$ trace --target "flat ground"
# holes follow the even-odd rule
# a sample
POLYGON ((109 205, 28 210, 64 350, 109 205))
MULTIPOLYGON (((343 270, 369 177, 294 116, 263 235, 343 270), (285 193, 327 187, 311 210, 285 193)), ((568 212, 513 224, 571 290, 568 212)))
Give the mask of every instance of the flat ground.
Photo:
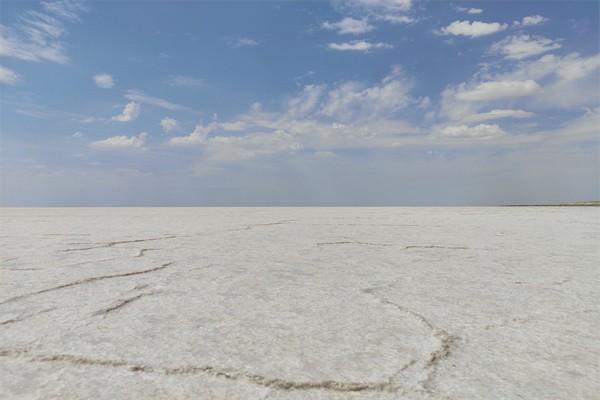
POLYGON ((600 207, 512 208, 244 208, 0 209, 0 398, 7 399, 563 399, 599 399, 600 387, 600 207))

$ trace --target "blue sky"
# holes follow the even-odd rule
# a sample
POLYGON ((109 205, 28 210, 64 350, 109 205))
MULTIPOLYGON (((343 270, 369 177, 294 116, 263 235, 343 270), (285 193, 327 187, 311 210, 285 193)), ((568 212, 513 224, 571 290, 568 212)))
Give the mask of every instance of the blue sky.
POLYGON ((42 2, 4 1, 0 4, 1 175, 0 200, 3 205, 101 205, 478 205, 575 201, 599 198, 600 57, 598 1, 474 2, 431 2, 403 0, 358 0, 323 2, 217 2, 173 1, 91 2, 62 0, 42 2))

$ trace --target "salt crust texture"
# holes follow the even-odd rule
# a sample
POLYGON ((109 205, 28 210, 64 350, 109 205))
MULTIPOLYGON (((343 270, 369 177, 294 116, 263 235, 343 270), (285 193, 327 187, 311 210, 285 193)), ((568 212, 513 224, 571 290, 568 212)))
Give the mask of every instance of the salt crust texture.
POLYGON ((180 208, 0 209, 0 399, 510 399, 599 399, 600 387, 600 208, 539 208, 180 208))

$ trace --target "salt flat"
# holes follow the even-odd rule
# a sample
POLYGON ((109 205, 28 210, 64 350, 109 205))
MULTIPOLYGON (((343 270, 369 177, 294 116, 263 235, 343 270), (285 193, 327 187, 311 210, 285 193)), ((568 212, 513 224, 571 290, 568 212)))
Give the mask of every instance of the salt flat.
POLYGON ((177 208, 1 209, 0 328, 0 399, 549 399, 600 399, 600 207, 525 208, 177 208))

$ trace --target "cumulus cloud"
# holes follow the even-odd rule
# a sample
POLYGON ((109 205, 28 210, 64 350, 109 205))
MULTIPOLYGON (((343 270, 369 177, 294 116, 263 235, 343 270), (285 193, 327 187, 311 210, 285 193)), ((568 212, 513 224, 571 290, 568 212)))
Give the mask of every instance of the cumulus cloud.
POLYGON ((461 125, 455 126, 446 126, 438 130, 440 135, 445 137, 466 138, 490 138, 505 135, 505 133, 498 125, 492 124, 481 124, 474 126, 461 125))
POLYGON ((533 118, 535 113, 512 106, 541 93, 541 87, 535 80, 480 73, 470 82, 457 85, 443 95, 444 99, 459 105, 459 113, 444 120, 445 113, 436 114, 419 127, 403 119, 417 111, 423 103, 434 111, 438 107, 411 95, 413 81, 397 66, 385 77, 378 82, 345 81, 334 84, 306 84, 297 94, 284 101, 280 112, 265 112, 260 104, 255 104, 245 113, 225 122, 214 121, 207 125, 198 125, 190 135, 169 138, 170 146, 197 146, 202 154, 202 165, 208 166, 306 150, 315 157, 328 157, 340 149, 365 148, 388 148, 411 145, 450 145, 530 143, 544 138, 531 137, 531 131, 508 134, 500 124, 487 121, 533 118))
POLYGON ((504 23, 493 22, 489 23, 477 21, 469 22, 471 21, 455 21, 447 26, 442 28, 441 33, 445 35, 465 36, 473 38, 493 34, 507 29, 508 25, 504 23))
POLYGON ((493 44, 490 49, 490 52, 494 54, 499 54, 508 59, 516 60, 520 60, 561 48, 561 44, 549 39, 539 36, 523 35, 517 35, 509 36, 500 41, 493 44))
POLYGON ((339 51, 349 51, 368 52, 374 49, 383 49, 392 48, 393 46, 389 44, 378 42, 375 43, 362 40, 355 41, 338 43, 329 43, 328 46, 331 49, 339 51))
POLYGON ((90 143, 90 147, 99 150, 115 150, 138 149, 142 149, 144 146, 147 137, 147 133, 143 132, 135 136, 114 136, 103 140, 97 141, 90 143))
POLYGON ((481 14, 483 11, 483 9, 477 8, 461 7, 463 6, 454 5, 453 7, 458 11, 473 15, 481 14))
POLYGON ((303 149, 302 145, 294 140, 293 136, 282 131, 277 131, 273 133, 254 133, 242 136, 217 136, 210 138, 206 146, 205 152, 210 161, 225 162, 249 160, 257 157, 274 155, 280 153, 291 153, 303 149))
POLYGON ((217 123, 212 123, 206 126, 200 124, 196 125, 194 131, 188 135, 184 136, 173 137, 169 139, 168 144, 172 146, 195 146, 205 144, 207 139, 208 135, 216 129, 217 129, 218 125, 217 123))
POLYGON ((18 74, 14 71, 8 68, 1 66, 0 67, 0 83, 12 85, 18 82, 20 78, 18 74))
POLYGON ((410 91, 413 85, 411 81, 404 77, 401 68, 395 67, 392 72, 382 80, 380 84, 372 86, 367 86, 356 81, 345 82, 333 88, 328 92, 326 100, 323 105, 321 113, 326 116, 335 118, 344 121, 385 116, 389 115, 405 107, 411 102, 410 91))
POLYGON ((178 124, 177 120, 174 119, 169 117, 166 117, 162 119, 160 123, 162 128, 165 133, 169 133, 174 130, 178 128, 178 124))
POLYGON ((214 121, 207 125, 200 125, 189 135, 171 138, 168 142, 171 146, 200 146, 205 157, 213 162, 226 162, 294 151, 304 148, 326 152, 334 148, 391 147, 400 145, 405 138, 420 133, 418 129, 397 118, 396 113, 417 101, 410 96, 412 81, 406 77, 400 67, 394 67, 391 72, 379 82, 371 85, 356 81, 342 82, 332 86, 324 85, 307 85, 294 96, 287 99, 281 112, 265 112, 260 104, 253 104, 248 111, 229 121, 223 122, 214 121))
POLYGON ((586 56, 573 53, 565 56, 549 54, 534 59, 526 58, 497 72, 491 72, 485 64, 471 81, 448 87, 442 92, 440 107, 437 117, 444 117, 454 121, 467 121, 470 116, 481 113, 481 110, 490 106, 489 102, 493 102, 496 108, 520 106, 531 110, 568 109, 587 107, 596 107, 598 103, 598 80, 600 69, 600 54, 586 56))
POLYGON ((544 82, 543 92, 539 92, 536 96, 531 99, 535 107, 558 107, 562 108, 579 107, 595 107, 598 103, 598 90, 600 67, 600 53, 589 56, 583 56, 576 53, 572 53, 562 57, 552 54, 548 54, 536 59, 519 63, 514 70, 497 75, 496 79, 509 80, 525 80, 530 79, 544 82))
POLYGON ((516 23, 515 25, 529 26, 533 26, 540 25, 548 21, 548 19, 540 15, 530 15, 532 16, 527 16, 522 19, 522 21, 516 23))
POLYGON ((44 11, 29 10, 22 13, 18 18, 16 23, 10 27, 0 24, 0 56, 6 56, 28 61, 48 61, 65 65, 69 60, 65 50, 64 38, 66 31, 64 20, 75 21, 79 20, 79 13, 84 10, 83 3, 78 1, 43 2, 44 11))
POLYGON ((171 86, 176 87, 184 87, 197 88, 204 87, 205 83, 204 79, 197 78, 188 76, 178 75, 172 75, 167 79, 167 83, 171 86))
POLYGON ((132 101, 127 104, 124 108, 121 114, 118 115, 111 118, 111 120, 121 122, 129 122, 135 120, 138 116, 141 108, 140 104, 132 101))
POLYGON ((525 96, 529 96, 538 92, 542 89, 539 84, 533 80, 525 80, 523 81, 496 81, 484 82, 473 88, 462 91, 456 94, 456 97, 461 100, 468 101, 487 101, 503 99, 511 99, 525 96))
POLYGON ((578 80, 590 76, 597 72, 600 67, 600 54, 588 56, 583 56, 577 53, 572 53, 562 57, 551 54, 545 55, 537 59, 522 63, 517 68, 502 75, 509 78, 520 79, 531 79, 540 80, 548 77, 568 81, 578 80))
POLYGON ((340 34, 352 34, 356 35, 368 32, 374 29, 374 26, 370 25, 367 20, 363 19, 356 19, 349 17, 347 17, 338 22, 325 22, 321 25, 324 29, 333 30, 337 31, 340 34))
POLYGON ((197 125, 191 134, 185 136, 173 137, 167 143, 172 146, 186 147, 195 146, 202 146, 206 159, 211 162, 232 162, 252 159, 261 156, 267 156, 284 152, 293 152, 302 148, 301 144, 295 141, 292 135, 281 130, 277 130, 273 132, 268 132, 250 133, 238 136, 208 135, 221 128, 218 123, 214 122, 208 125, 197 125))
POLYGON ((115 85, 113 77, 109 74, 98 74, 93 77, 95 84, 100 88, 111 88, 115 85))

